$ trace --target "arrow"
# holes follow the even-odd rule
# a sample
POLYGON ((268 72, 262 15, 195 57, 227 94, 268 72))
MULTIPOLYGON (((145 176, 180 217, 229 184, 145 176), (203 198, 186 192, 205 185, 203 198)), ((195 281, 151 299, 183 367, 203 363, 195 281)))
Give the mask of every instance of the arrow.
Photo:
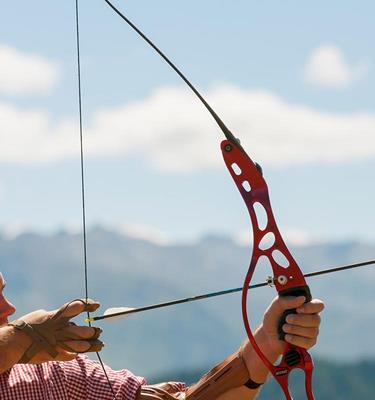
MULTIPOLYGON (((155 309, 162 308, 185 303, 221 296, 234 293, 241 292, 243 288, 241 286, 236 288, 228 289, 194 296, 161 303, 154 304, 137 308, 121 307, 107 309, 102 316, 90 317, 85 319, 85 323, 108 319, 118 319, 118 317, 124 318, 129 315, 155 309)), ((304 277, 308 278, 358 268, 375 264, 375 260, 371 260, 328 269, 319 270, 305 274, 304 277)), ((255 289, 267 286, 272 286, 274 281, 274 277, 268 277, 265 282, 260 283, 249 286, 249 290, 255 289)))

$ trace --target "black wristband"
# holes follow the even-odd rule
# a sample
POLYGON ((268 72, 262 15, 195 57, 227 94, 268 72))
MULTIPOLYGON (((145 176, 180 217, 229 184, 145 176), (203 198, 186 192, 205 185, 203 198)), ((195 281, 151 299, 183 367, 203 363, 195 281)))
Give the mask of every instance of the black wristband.
POLYGON ((243 385, 250 389, 254 390, 259 388, 259 387, 264 384, 262 383, 258 383, 254 382, 250 377, 249 380, 243 385))

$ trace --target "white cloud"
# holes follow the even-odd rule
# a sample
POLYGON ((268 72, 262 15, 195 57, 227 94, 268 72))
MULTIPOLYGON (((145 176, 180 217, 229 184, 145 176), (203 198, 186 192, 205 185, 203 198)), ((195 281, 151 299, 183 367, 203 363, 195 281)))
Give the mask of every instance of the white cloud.
POLYGON ((350 66, 345 59, 341 51, 338 47, 331 45, 323 45, 313 50, 305 66, 304 75, 307 82, 317 86, 329 88, 346 88, 362 78, 368 73, 368 65, 364 62, 360 62, 350 66))
POLYGON ((31 226, 21 222, 14 222, 11 224, 2 224, 0 233, 1 237, 6 238, 4 239, 10 240, 14 239, 20 235, 27 232, 33 232, 35 228, 31 226))
POLYGON ((0 92, 11 95, 45 94, 50 92, 56 84, 60 74, 59 68, 57 64, 50 61, 37 55, 24 53, 14 48, 0 44, 0 92))
POLYGON ((52 123, 50 117, 46 112, 39 110, 26 111, 19 109, 14 106, 0 103, 0 162, 7 162, 22 163, 37 162, 56 161, 74 155, 78 155, 78 137, 74 135, 77 130, 76 125, 70 121, 64 120, 54 125, 52 123))
POLYGON ((283 230, 283 237, 285 240, 287 244, 297 246, 304 246, 317 244, 326 242, 321 238, 313 236, 310 232, 304 231, 300 229, 290 228, 286 228, 288 229, 283 230))
POLYGON ((162 246, 167 245, 171 242, 165 233, 154 227, 150 226, 143 225, 137 224, 124 224, 116 227, 115 228, 118 232, 122 234, 130 237, 136 239, 144 240, 162 246))
MULTIPOLYGON (((321 112, 310 107, 290 103, 269 92, 245 90, 229 85, 220 85, 206 94, 208 99, 236 135, 241 138, 242 144, 255 159, 273 166, 326 162, 343 162, 375 156, 375 114, 362 112, 344 113, 321 112)), ((190 93, 183 87, 173 88, 161 88, 145 100, 115 108, 98 110, 84 132, 86 157, 138 157, 158 169, 176 172, 222 167, 222 160, 219 148, 219 142, 223 136, 212 119, 190 93)), ((57 161, 79 156, 78 125, 70 120, 54 121, 46 112, 39 110, 21 110, 8 104, 0 104, 0 162, 13 162, 20 163, 57 161)))

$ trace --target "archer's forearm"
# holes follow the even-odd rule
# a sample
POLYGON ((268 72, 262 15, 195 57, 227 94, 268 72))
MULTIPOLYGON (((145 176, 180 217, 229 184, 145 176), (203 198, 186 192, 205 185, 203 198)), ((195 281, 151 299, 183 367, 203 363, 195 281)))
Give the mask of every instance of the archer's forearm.
MULTIPOLYGON (((267 379, 269 372, 268 370, 251 345, 249 341, 247 340, 242 347, 241 352, 244 361, 248 370, 250 380, 256 383, 264 383, 267 379)), ((227 391, 217 398, 217 400, 251 400, 256 398, 262 387, 262 385, 255 389, 250 389, 245 386, 241 386, 227 391)), ((255 332, 254 336, 259 346, 270 362, 274 363, 277 359, 279 355, 272 351, 272 350, 261 326, 255 332)))
MULTIPOLYGON (((225 359, 214 367, 195 384, 188 388, 185 399, 192 400, 250 400, 255 398, 259 391, 262 383, 267 379, 268 371, 261 360, 251 346, 247 340, 240 350, 225 359)), ((273 363, 277 358, 279 354, 273 354, 269 340, 262 327, 255 332, 254 336, 263 353, 273 363)))

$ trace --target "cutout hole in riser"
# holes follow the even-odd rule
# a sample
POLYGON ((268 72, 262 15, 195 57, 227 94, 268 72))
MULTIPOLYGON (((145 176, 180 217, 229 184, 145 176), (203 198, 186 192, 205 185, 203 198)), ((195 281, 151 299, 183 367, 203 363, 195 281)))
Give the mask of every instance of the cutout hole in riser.
POLYGON ((268 218, 267 213, 264 207, 261 203, 257 202, 255 202, 253 206, 256 216, 258 228, 263 231, 264 230, 265 230, 268 224, 268 218))
POLYGON ((275 243, 275 235, 271 232, 269 232, 265 235, 264 235, 259 244, 259 249, 264 251, 270 249, 275 243))
POLYGON ((249 193, 251 191, 251 187, 249 182, 245 180, 245 181, 242 182, 242 187, 243 187, 245 191, 249 193))
POLYGON ((274 250, 272 253, 272 257, 275 262, 281 267, 284 268, 288 268, 290 264, 288 260, 284 254, 279 250, 274 250))
POLYGON ((239 167, 237 163, 233 163, 232 162, 231 167, 233 171, 237 176, 241 175, 242 171, 240 167, 239 167))

